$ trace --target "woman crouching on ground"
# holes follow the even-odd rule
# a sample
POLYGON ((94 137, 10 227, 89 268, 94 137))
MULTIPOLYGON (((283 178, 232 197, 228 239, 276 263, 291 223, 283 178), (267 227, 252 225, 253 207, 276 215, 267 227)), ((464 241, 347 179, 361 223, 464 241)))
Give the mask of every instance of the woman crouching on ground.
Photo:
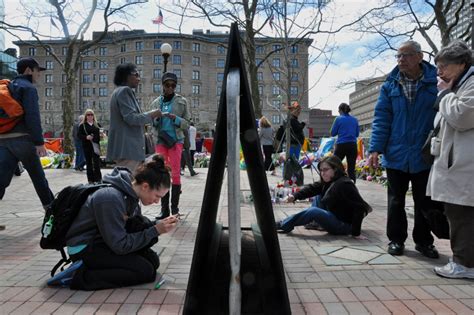
POLYGON ((159 263, 159 257, 150 247, 158 241, 158 236, 172 230, 176 225, 178 219, 172 215, 154 224, 141 215, 140 201, 144 206, 158 203, 163 196, 168 193, 170 186, 170 172, 163 159, 160 155, 155 155, 137 168, 132 176, 129 170, 125 168, 115 168, 112 173, 104 176, 103 182, 112 186, 99 189, 90 196, 82 207, 66 236, 69 254, 74 263, 72 266, 48 281, 48 285, 70 285, 70 289, 87 290, 96 290, 135 285, 154 281, 159 263))
POLYGON ((295 226, 299 226, 307 224, 313 221, 330 234, 339 235, 352 235, 352 237, 360 239, 367 239, 361 233, 361 226, 363 218, 373 209, 362 199, 354 183, 345 173, 343 165, 341 161, 338 157, 333 155, 322 159, 318 165, 321 180, 312 184, 306 186, 294 194, 288 196, 287 202, 293 202, 296 200, 302 200, 311 197, 315 197, 311 207, 276 223, 276 229, 286 233, 291 232, 295 226))

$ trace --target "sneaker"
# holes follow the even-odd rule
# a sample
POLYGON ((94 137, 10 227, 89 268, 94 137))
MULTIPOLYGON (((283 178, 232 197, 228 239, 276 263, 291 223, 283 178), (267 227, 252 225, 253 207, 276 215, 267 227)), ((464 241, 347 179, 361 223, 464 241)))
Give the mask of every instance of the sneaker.
POLYGON ((286 230, 282 228, 282 224, 281 221, 277 221, 276 223, 275 221, 276 230, 282 233, 288 233, 292 231, 294 229, 286 230))
POLYGON ((404 249, 404 244, 399 243, 395 242, 390 242, 387 250, 388 254, 393 255, 400 256, 398 255, 403 255, 404 249))
POLYGON ((415 249, 419 252, 426 257, 435 259, 438 258, 439 258, 439 254, 437 250, 434 245, 422 245, 416 244, 415 249))
POLYGON ((461 278, 474 279, 474 268, 468 268, 456 263, 452 261, 449 262, 449 263, 441 267, 436 267, 434 268, 434 272, 438 275, 442 277, 456 279, 461 278))
POLYGON ((313 220, 309 223, 305 225, 304 224, 305 229, 312 230, 325 231, 325 230, 320 224, 313 220))
POLYGON ((76 271, 83 265, 83 260, 79 260, 73 263, 69 267, 48 280, 47 283, 48 286, 69 286, 73 278, 76 271))

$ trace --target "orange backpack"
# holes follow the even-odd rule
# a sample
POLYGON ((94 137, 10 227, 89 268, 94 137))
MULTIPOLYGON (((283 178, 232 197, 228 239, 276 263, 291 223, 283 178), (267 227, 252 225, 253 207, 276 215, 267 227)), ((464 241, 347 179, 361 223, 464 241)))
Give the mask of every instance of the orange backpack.
POLYGON ((16 100, 12 96, 8 88, 9 83, 10 85, 10 80, 6 79, 2 79, 0 82, 0 134, 6 133, 12 129, 20 120, 24 113, 22 105, 16 100))

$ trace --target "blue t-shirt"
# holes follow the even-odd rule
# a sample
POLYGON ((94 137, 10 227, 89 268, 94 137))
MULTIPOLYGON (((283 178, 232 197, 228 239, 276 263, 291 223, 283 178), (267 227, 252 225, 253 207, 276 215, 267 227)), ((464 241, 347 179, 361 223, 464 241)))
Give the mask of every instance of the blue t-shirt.
POLYGON ((359 135, 359 126, 358 122, 356 118, 348 114, 342 114, 336 118, 331 129, 331 136, 338 136, 336 144, 345 143, 356 143, 359 135))

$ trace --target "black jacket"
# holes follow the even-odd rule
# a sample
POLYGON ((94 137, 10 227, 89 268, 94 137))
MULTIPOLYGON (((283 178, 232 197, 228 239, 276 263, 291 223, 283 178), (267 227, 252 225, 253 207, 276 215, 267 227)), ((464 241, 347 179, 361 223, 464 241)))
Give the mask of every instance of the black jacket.
POLYGON ((303 145, 305 139, 303 131, 305 124, 304 122, 299 122, 297 117, 295 116, 291 116, 290 121, 291 138, 291 142, 289 142, 293 145, 303 145))
POLYGON ((306 186, 294 194, 295 200, 301 200, 318 195, 321 195, 321 206, 322 208, 331 212, 340 220, 346 223, 351 224, 352 228, 352 235, 356 236, 360 235, 362 220, 372 210, 369 204, 362 199, 356 186, 347 176, 343 176, 330 183, 315 182, 306 186))

